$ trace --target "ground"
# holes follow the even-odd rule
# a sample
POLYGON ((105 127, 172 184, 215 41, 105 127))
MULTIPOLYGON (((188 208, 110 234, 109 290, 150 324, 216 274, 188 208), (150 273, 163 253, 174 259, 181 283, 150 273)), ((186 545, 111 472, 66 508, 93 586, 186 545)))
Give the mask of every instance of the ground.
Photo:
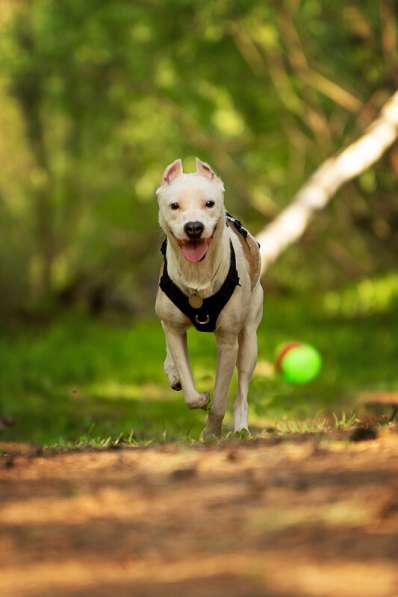
POLYGON ((0 593, 2 597, 121 596, 173 597, 179 593, 191 596, 304 597, 321 596, 396 597, 398 590, 398 429, 393 423, 380 427, 329 433, 281 433, 269 431, 247 440, 225 440, 216 444, 169 444, 145 447, 119 446, 112 449, 67 451, 41 450, 19 444, 3 444, 0 466, 0 593))

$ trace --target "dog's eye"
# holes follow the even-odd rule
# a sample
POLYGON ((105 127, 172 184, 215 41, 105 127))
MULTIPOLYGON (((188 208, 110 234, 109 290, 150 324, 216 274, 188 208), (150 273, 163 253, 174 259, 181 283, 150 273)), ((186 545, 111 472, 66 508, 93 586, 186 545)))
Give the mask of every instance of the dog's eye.
POLYGON ((207 208, 211 208, 214 207, 215 203, 213 200, 209 200, 205 202, 207 203, 205 204, 207 208))
POLYGON ((177 202, 173 202, 170 204, 170 208, 173 210, 175 210, 179 209, 179 204, 177 202))

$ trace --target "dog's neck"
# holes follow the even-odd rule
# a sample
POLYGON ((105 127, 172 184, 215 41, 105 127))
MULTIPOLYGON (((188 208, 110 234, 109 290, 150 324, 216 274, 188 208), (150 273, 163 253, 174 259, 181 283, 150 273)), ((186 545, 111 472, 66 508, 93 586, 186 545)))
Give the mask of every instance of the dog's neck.
POLYGON ((196 263, 192 263, 185 259, 178 245, 175 240, 171 235, 167 235, 168 239, 167 246, 167 260, 168 272, 171 278, 180 288, 185 294, 189 295, 198 293, 203 299, 215 293, 222 285, 227 275, 230 264, 230 259, 229 236, 227 231, 227 227, 224 221, 220 221, 218 224, 208 251, 205 257, 202 261, 196 263))

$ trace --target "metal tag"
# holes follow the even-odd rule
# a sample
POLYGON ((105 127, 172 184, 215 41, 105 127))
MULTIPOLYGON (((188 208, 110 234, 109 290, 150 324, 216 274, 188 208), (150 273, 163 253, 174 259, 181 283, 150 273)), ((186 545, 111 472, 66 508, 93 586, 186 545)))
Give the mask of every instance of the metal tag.
POLYGON ((199 296, 196 294, 189 296, 189 304, 195 309, 199 309, 203 304, 203 299, 199 296))

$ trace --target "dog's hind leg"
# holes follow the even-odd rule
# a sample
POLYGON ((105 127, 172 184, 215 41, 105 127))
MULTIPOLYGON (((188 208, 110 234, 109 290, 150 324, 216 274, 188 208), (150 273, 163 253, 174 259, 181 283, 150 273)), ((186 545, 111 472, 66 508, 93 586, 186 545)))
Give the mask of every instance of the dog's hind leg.
POLYGON ((164 363, 164 370, 169 381, 170 386, 173 390, 177 391, 181 391, 182 387, 176 367, 168 346, 166 341, 166 357, 164 363))
POLYGON ((256 363, 258 350, 257 345, 257 328, 261 320, 262 314, 263 293, 260 285, 257 291, 255 289, 256 294, 252 309, 249 314, 247 322, 239 337, 239 347, 237 363, 238 377, 238 393, 233 407, 234 413, 234 428, 235 432, 248 430, 248 390, 256 363))
POLYGON ((257 360, 257 344, 256 327, 252 326, 246 326, 239 336, 239 348, 237 365, 238 375, 238 393, 233 407, 234 417, 234 432, 248 430, 248 392, 249 386, 257 360))

